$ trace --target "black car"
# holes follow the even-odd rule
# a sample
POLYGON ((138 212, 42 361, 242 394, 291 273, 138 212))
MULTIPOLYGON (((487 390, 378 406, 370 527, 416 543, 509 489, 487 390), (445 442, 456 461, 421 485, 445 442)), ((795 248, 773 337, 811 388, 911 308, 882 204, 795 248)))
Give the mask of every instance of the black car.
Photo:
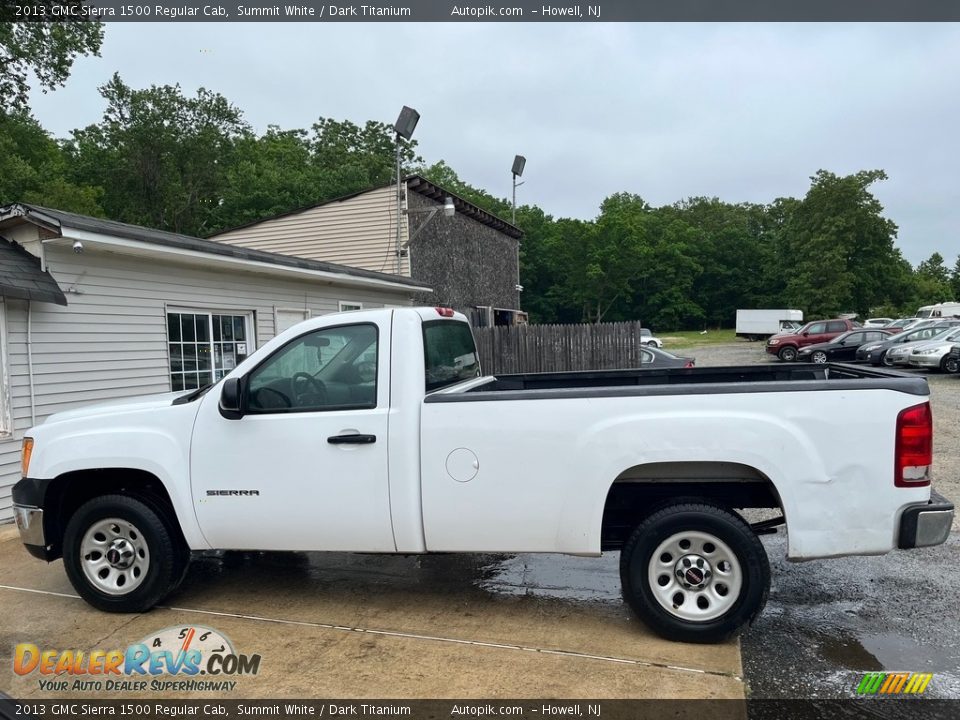
POLYGON ((798 352, 797 361, 805 362, 824 363, 830 361, 849 362, 854 360, 858 348, 865 344, 882 341, 891 336, 891 331, 877 328, 869 329, 860 328, 846 332, 825 343, 820 343, 801 348, 798 352))
POLYGON ((677 356, 665 351, 649 346, 645 346, 640 349, 641 357, 641 368, 646 369, 677 368, 691 368, 695 366, 695 359, 691 358, 677 356))
POLYGON ((887 351, 900 344, 930 339, 947 329, 958 326, 960 321, 945 320, 935 324, 899 333, 878 342, 871 342, 863 344, 856 351, 855 359, 859 362, 869 362, 873 365, 892 365, 885 360, 887 351))

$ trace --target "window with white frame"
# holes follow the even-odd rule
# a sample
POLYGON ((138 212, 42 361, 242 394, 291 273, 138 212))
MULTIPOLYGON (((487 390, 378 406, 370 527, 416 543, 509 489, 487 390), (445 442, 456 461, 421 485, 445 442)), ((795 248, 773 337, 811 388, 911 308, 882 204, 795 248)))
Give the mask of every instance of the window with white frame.
POLYGON ((303 321, 311 317, 311 311, 308 309, 275 308, 276 335, 303 321))
POLYGON ((253 351, 252 313, 230 313, 193 310, 169 310, 167 314, 169 359, 172 391, 195 389, 215 382, 231 371, 253 351))
POLYGON ((363 304, 359 302, 349 301, 339 301, 339 311, 342 312, 348 311, 363 310, 363 304))
POLYGON ((7 341, 6 328, 5 305, 2 297, 0 297, 0 437, 12 434, 12 419, 10 397, 9 376, 7 360, 7 341))

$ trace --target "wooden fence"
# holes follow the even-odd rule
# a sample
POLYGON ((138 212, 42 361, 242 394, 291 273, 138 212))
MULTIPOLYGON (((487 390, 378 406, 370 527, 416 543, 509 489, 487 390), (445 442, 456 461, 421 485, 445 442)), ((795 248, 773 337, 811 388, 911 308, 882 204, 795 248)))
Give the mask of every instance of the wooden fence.
POLYGON ((535 325, 501 326, 473 329, 484 374, 499 374, 640 368, 641 326, 640 321, 595 324, 535 325))

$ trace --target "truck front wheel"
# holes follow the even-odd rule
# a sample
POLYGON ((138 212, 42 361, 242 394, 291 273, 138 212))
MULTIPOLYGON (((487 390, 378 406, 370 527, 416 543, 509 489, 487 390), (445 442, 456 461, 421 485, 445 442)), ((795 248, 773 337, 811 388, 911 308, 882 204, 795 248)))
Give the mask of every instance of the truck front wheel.
POLYGON ((74 513, 67 525, 63 543, 63 559, 67 575, 79 595, 91 605, 103 611, 124 613, 143 612, 153 607, 177 585, 182 578, 189 557, 178 534, 160 510, 136 498, 122 495, 106 495, 89 500, 74 513))
POLYGON ((781 361, 788 362, 792 362, 796 360, 797 356, 797 349, 791 346, 785 346, 780 349, 778 353, 778 357, 781 361))
POLYGON ((763 546, 748 525, 734 513, 713 505, 690 502, 666 506, 648 517, 634 530, 621 552, 620 572, 624 597, 634 612, 654 631, 665 638, 687 642, 707 643, 720 642, 736 635, 756 618, 765 604, 770 584, 769 564, 763 546))

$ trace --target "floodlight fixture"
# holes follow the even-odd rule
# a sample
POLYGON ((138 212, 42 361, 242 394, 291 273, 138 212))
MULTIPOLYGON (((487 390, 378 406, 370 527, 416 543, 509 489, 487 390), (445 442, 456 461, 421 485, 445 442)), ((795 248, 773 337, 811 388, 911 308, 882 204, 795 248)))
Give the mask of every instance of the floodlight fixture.
POLYGON ((394 128, 398 136, 405 138, 407 140, 411 139, 420 117, 419 113, 414 109, 404 105, 395 123, 394 128))

